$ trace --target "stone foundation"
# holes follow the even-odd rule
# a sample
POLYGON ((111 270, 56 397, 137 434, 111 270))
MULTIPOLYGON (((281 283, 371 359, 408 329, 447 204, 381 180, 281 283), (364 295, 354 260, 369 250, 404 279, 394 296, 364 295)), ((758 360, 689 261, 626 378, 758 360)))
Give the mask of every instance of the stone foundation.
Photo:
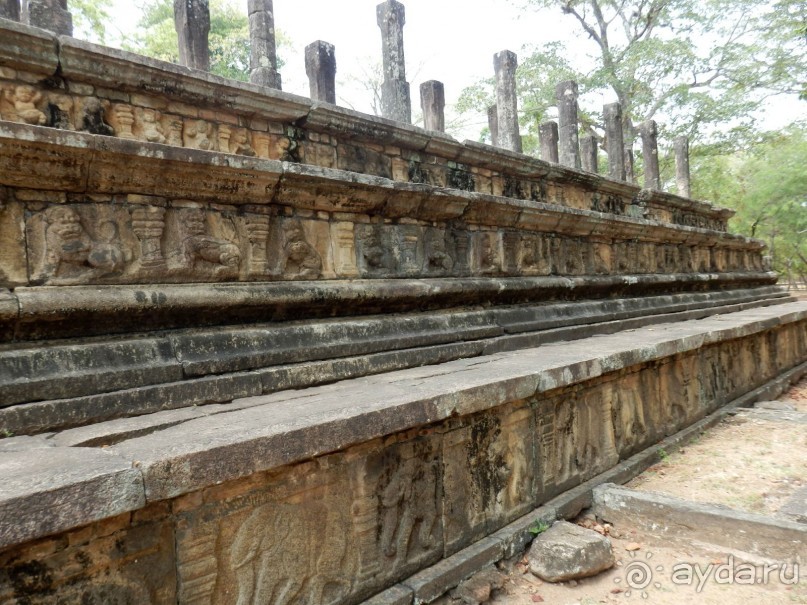
MULTIPOLYGON (((75 477, 38 494, 29 471, 32 459, 60 457, 59 437, 7 440, 1 460, 20 493, 12 503, 16 523, 1 525, 0 603, 48 603, 57 595, 66 602, 197 603, 269 602, 356 603, 492 533, 563 492, 603 472, 803 361, 807 355, 807 314, 803 304, 793 303, 770 310, 756 310, 544 347, 339 383, 332 386, 237 401, 223 414, 180 423, 140 437, 96 442, 111 460, 130 461, 143 482, 145 507, 117 498, 129 511, 83 526, 96 512, 75 497, 82 480, 75 477), (55 536, 28 542, 44 529, 25 521, 38 514, 22 503, 35 500, 55 517, 48 526, 55 536)), ((108 486, 110 500, 131 490, 129 476, 108 486)))

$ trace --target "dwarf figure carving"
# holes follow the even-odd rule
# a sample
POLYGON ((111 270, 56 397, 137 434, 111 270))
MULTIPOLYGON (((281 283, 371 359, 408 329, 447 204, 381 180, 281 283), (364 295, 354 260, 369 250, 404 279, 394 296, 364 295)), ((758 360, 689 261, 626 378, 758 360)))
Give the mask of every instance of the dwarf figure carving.
POLYGON ((141 120, 142 134, 146 141, 154 143, 165 143, 166 139, 165 132, 162 126, 158 121, 156 112, 152 109, 142 109, 141 120))
POLYGON ((212 147, 211 137, 213 136, 213 126, 202 120, 193 120, 185 123, 183 136, 185 147, 203 150, 210 150, 212 147))
POLYGON ((25 123, 33 125, 45 125, 47 120, 47 116, 37 108, 36 104, 42 100, 42 94, 30 86, 24 85, 20 85, 11 90, 6 89, 5 94, 6 99, 12 104, 19 120, 25 123))
POLYGON ((321 257, 313 247, 306 241, 304 231, 301 224, 294 220, 286 226, 286 243, 284 247, 285 262, 283 272, 284 276, 296 279, 315 279, 320 277, 322 269, 321 257))

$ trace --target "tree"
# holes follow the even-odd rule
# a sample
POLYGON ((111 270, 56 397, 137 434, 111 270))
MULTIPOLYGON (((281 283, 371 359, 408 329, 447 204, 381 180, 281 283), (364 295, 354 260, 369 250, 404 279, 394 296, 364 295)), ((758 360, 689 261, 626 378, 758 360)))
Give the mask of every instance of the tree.
MULTIPOLYGON (((627 141, 635 140, 638 123, 661 116, 664 136, 689 135, 695 143, 707 142, 722 150, 736 148, 747 142, 755 131, 753 113, 767 95, 803 92, 803 65, 807 63, 807 45, 795 33, 807 21, 807 4, 800 0, 574 0, 525 0, 528 7, 558 10, 574 21, 595 53, 593 66, 572 65, 561 43, 531 49, 519 69, 520 100, 525 119, 522 127, 532 134, 554 100, 554 83, 571 75, 580 84, 581 92, 606 92, 622 104, 627 141)), ((480 88, 467 90, 462 99, 465 109, 485 109, 479 105, 494 102, 488 84, 480 84, 486 94, 480 99, 480 88)), ((583 108, 583 128, 597 134, 601 107, 583 108)))
MULTIPOLYGON (((248 15, 229 0, 210 0, 211 21, 209 39, 211 72, 224 77, 248 82, 250 73, 249 56, 250 40, 248 15)), ((168 62, 178 62, 178 39, 174 24, 173 0, 147 0, 141 5, 142 17, 138 25, 138 33, 124 45, 129 50, 168 62)), ((288 42, 281 32, 276 32, 278 48, 287 46, 288 42)), ((282 60, 278 56, 278 67, 282 66, 282 60)))
POLYGON ((748 150, 712 158, 693 156, 693 169, 704 172, 703 176, 694 182, 694 194, 737 210, 737 214, 732 223, 733 230, 751 237, 763 239, 769 246, 768 254, 772 257, 774 268, 791 281, 797 277, 807 285, 807 170, 807 124, 793 124, 781 132, 766 135, 748 150))
POLYGON ((107 42, 107 25, 111 20, 109 12, 112 6, 112 0, 71 0, 69 4, 74 23, 74 28, 76 35, 93 42, 103 44, 107 42))

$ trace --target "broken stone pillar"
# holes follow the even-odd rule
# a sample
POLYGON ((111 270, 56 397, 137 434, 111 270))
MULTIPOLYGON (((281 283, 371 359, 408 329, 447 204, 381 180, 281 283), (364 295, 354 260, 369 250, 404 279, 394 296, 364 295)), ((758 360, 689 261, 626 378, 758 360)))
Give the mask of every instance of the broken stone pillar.
POLYGON ((316 41, 305 48, 305 64, 310 86, 310 96, 312 100, 327 102, 332 104, 336 104, 335 79, 336 71, 335 48, 332 44, 322 41, 316 41))
POLYGON ((516 82, 515 78, 517 65, 517 55, 511 51, 505 50, 494 55, 494 64, 496 83, 497 115, 498 131, 497 142, 499 147, 521 153, 523 148, 519 129, 517 107, 516 82))
POLYGON ((676 175, 678 194, 687 198, 691 196, 690 162, 689 159, 689 141, 686 136, 682 136, 675 139, 676 175))
MULTIPOLYGON (((59 35, 72 36, 73 30, 72 17, 68 9, 67 0, 29 0, 27 10, 28 23, 33 26, 48 30, 59 35)), ((9 0, 2 0, 7 3, 9 0)))
POLYGON ((403 38, 403 28, 405 24, 405 6, 395 0, 388 0, 377 6, 377 22, 382 34, 382 48, 384 80, 382 84, 382 95, 381 104, 383 117, 402 122, 411 123, 411 106, 410 87, 405 75, 405 62, 403 38))
POLYGON ((613 103, 604 106, 603 110, 605 126, 606 147, 609 169, 608 176, 612 179, 620 181, 626 181, 625 153, 622 109, 620 103, 613 103))
POLYGON ((432 80, 424 83, 420 85, 421 104, 424 120, 424 126, 426 130, 445 132, 445 96, 443 83, 432 80))
POLYGON ((209 72, 209 53, 208 36, 210 28, 210 17, 208 0, 174 0, 174 12, 175 28, 177 32, 179 41, 179 61, 181 65, 209 72))
MULTIPOLYGON (((277 68, 276 42, 274 25, 273 0, 248 0, 248 7, 250 38, 250 82, 258 85, 281 90, 281 78, 277 68)), ((306 48, 306 64, 308 59, 306 48)))
POLYGON ((558 146, 559 135, 558 124, 553 121, 547 121, 539 125, 539 138, 541 159, 548 162, 559 163, 558 146))
POLYGON ((658 155, 658 146, 657 142, 658 134, 656 121, 650 120, 643 123, 640 127, 640 135, 642 140, 642 144, 644 168, 644 185, 645 189, 658 190, 661 188, 658 155))
POLYGON ((581 162, 579 149, 578 126, 578 84, 573 81, 566 81, 558 84, 556 88, 556 97, 559 114, 559 163, 566 166, 577 169, 581 169, 581 162))
POLYGON ((498 146, 498 109, 495 104, 487 108, 489 109, 487 111, 489 130, 491 135, 491 144, 494 146, 498 146))
POLYGON ((626 181, 630 183, 636 183, 636 180, 634 164, 634 153, 631 147, 626 146, 624 154, 624 162, 626 177, 626 181))
POLYGON ((20 0, 0 0, 0 18, 10 19, 16 21, 20 21, 20 0))
POLYGON ((580 142, 581 164, 583 170, 594 174, 598 173, 598 142, 595 136, 591 135, 587 135, 582 138, 580 142))

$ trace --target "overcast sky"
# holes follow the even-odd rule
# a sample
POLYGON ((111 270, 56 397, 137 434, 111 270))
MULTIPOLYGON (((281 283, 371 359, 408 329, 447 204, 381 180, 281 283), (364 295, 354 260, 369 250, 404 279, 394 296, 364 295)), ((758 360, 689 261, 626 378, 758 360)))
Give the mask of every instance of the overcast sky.
MULTIPOLYGON (((411 85, 414 114, 419 114, 419 84, 434 79, 445 83, 448 106, 454 105, 463 88, 493 74, 493 54, 507 48, 521 55, 524 47, 554 41, 579 40, 578 44, 567 44, 577 61, 583 61, 594 50, 574 26, 574 20, 556 10, 539 11, 519 9, 526 0, 405 0, 406 24, 404 30, 407 77, 411 85)), ((308 83, 304 67, 303 48, 312 41, 323 40, 336 45, 338 103, 366 112, 371 112, 371 95, 354 80, 380 60, 381 46, 380 31, 376 22, 376 6, 381 0, 274 0, 275 24, 294 44, 294 52, 283 51, 286 65, 282 68, 283 90, 308 97, 308 83)), ((780 128, 798 118, 807 119, 807 103, 791 100, 770 106, 765 126, 772 129, 780 128)), ((140 14, 131 0, 115 0, 116 27, 125 33, 135 26, 140 14)), ((457 133, 462 138, 477 138, 484 120, 481 116, 457 133)), ((604 96, 586 100, 597 105, 617 100, 604 96)), ((248 0, 232 0, 246 14, 248 0)))

